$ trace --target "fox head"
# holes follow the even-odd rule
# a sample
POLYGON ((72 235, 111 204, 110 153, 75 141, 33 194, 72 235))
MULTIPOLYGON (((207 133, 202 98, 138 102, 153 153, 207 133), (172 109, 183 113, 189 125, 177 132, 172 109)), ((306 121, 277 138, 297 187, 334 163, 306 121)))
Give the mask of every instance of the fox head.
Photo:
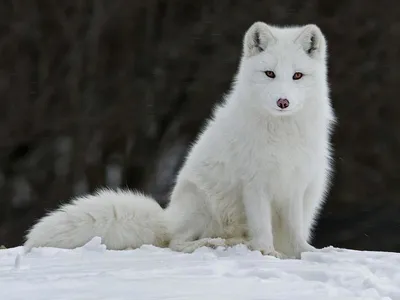
MULTIPOLYGON (((304 106, 318 98, 319 93, 325 93, 326 81, 326 41, 320 29, 315 25, 311 24, 303 26, 281 28, 268 25, 262 22, 256 22, 249 28, 244 37, 242 59, 238 76, 240 77, 239 83, 243 83, 248 95, 247 101, 252 101, 256 108, 277 116, 291 115, 301 110, 304 106)), ((318 103, 310 103, 310 105, 318 105, 318 103)))

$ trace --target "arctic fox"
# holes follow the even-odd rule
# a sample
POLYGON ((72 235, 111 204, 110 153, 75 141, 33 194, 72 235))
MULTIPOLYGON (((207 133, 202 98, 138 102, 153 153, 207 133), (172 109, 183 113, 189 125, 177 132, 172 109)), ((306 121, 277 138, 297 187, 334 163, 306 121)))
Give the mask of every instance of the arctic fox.
POLYGON ((93 195, 81 197, 42 218, 28 233, 24 249, 41 246, 73 248, 83 245, 95 236, 100 236, 108 249, 133 249, 145 244, 171 248, 172 250, 190 253, 201 247, 226 247, 244 243, 251 249, 280 258, 294 257, 299 258, 302 252, 317 250, 309 243, 312 228, 329 187, 331 171, 331 157, 330 136, 335 119, 334 113, 330 103, 327 79, 327 47, 325 38, 317 25, 279 27, 256 21, 245 33, 241 61, 230 92, 225 96, 222 104, 218 106, 190 150, 176 180, 168 206, 164 211, 154 200, 136 192, 102 190, 93 195))

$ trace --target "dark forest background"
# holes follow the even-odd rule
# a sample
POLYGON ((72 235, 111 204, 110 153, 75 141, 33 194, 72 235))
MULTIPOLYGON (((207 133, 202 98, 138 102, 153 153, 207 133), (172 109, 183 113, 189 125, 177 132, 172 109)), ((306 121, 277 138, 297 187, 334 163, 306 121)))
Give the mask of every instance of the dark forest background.
POLYGON ((389 0, 335 0, 259 0, 148 0, 142 1, 110 0, 18 0, 12 1, 0 0, 0 243, 8 247, 21 245, 24 233, 34 221, 73 196, 92 191, 101 186, 138 188, 153 195, 163 206, 188 146, 192 142, 214 105, 228 89, 239 62, 243 34, 252 23, 258 20, 277 25, 314 23, 320 26, 329 41, 329 65, 333 104, 339 120, 334 137, 336 163, 334 184, 318 224, 314 244, 319 247, 331 245, 356 249, 400 251, 400 98, 400 2, 389 0))

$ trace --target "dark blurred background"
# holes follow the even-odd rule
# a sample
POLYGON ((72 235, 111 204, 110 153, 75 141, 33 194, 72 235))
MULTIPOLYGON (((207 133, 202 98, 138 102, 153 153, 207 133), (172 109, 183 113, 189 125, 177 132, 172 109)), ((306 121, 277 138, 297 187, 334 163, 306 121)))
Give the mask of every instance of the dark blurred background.
POLYGON ((90 192, 101 186, 138 188, 153 195, 164 206, 176 175, 186 152, 214 105, 228 89, 239 62, 243 34, 252 23, 258 20, 277 25, 314 23, 320 26, 328 39, 330 52, 329 65, 333 104, 339 120, 334 137, 336 169, 333 187, 318 224, 314 244, 319 247, 330 245, 355 249, 400 251, 400 114, 400 3, 392 0, 335 0, 253 0, 146 0, 142 1, 124 0, 29 0, 0 1, 0 243, 8 247, 20 245, 27 229, 46 212, 69 200, 72 196, 90 192))

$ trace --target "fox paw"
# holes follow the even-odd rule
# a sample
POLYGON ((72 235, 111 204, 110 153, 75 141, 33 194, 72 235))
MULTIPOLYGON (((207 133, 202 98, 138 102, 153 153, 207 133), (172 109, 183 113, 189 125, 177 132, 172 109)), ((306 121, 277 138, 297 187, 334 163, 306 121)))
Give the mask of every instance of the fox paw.
POLYGON ((278 251, 277 251, 272 247, 263 247, 251 245, 251 242, 249 246, 248 246, 250 250, 256 251, 260 251, 262 255, 275 257, 281 259, 289 259, 290 257, 278 251))
POLYGON ((224 239, 218 238, 209 238, 204 244, 204 246, 208 247, 212 249, 215 249, 219 247, 225 247, 227 246, 224 239))
POLYGON ((282 253, 275 250, 260 250, 260 251, 263 255, 275 257, 279 259, 288 259, 291 258, 286 255, 282 253))
POLYGON ((301 258, 301 254, 305 252, 316 252, 320 250, 307 243, 302 243, 304 244, 299 245, 293 248, 297 249, 295 251, 295 257, 299 259, 301 258))

